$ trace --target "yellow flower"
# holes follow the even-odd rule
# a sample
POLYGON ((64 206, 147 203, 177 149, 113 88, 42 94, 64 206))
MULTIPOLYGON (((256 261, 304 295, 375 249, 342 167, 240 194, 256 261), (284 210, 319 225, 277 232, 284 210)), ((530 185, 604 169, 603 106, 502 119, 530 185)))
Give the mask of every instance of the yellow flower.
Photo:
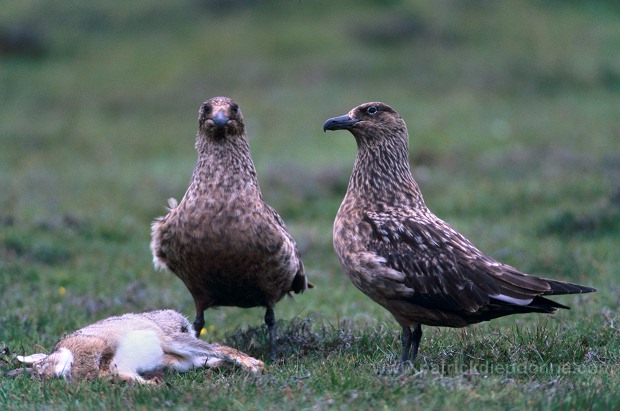
POLYGON ((66 293, 66 288, 61 286, 61 287, 58 288, 58 294, 62 297, 64 297, 66 293))

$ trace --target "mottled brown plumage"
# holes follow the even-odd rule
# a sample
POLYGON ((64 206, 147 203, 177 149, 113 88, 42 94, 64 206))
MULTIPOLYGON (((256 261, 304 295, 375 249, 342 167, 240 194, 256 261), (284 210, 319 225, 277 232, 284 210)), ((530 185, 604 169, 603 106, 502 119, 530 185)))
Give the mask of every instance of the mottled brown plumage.
POLYGON ((334 249, 346 274, 362 292, 391 312, 403 330, 402 342, 403 346, 402 361, 413 360, 417 354, 422 333, 421 324, 437 326, 460 327, 511 314, 532 312, 551 313, 564 306, 542 296, 548 295, 582 293, 597 291, 589 287, 530 276, 483 254, 468 240, 446 223, 434 215, 426 206, 419 188, 411 174, 408 159, 408 133, 404 120, 390 107, 378 101, 357 106, 346 115, 330 119, 324 125, 324 130, 349 130, 356 139, 358 151, 346 194, 335 219, 333 230, 334 249))
POLYGON ((275 326, 274 305, 290 292, 299 293, 313 286, 307 282, 299 252, 295 243, 277 212, 263 201, 249 147, 241 111, 234 101, 225 97, 216 97, 205 101, 199 111, 199 128, 196 140, 198 159, 188 190, 179 205, 173 200, 168 214, 153 222, 151 247, 156 267, 172 271, 184 282, 194 299, 196 311, 194 326, 197 336, 204 325, 204 310, 216 306, 266 307, 265 321, 269 331, 270 357, 275 359, 275 326))

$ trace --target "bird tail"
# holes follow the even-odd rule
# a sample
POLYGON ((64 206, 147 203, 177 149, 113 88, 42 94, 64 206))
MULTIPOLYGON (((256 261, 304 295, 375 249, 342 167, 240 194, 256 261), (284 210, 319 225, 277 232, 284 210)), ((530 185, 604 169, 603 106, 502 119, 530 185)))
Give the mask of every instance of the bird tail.
POLYGON ((544 279, 548 283, 550 287, 549 291, 544 292, 544 295, 553 295, 574 294, 595 292, 598 291, 594 288, 571 283, 564 282, 555 280, 544 279))
MULTIPOLYGON (((554 280, 545 279, 548 283, 550 287, 550 290, 543 293, 543 295, 555 295, 574 294, 594 292, 598 291, 594 288, 571 283, 554 280)), ((552 300, 537 295, 533 300, 527 307, 539 312, 553 313, 558 309, 569 309, 571 308, 552 300)))
POLYGON ((305 276, 305 272, 304 267, 302 262, 300 261, 299 269, 294 278, 291 286, 291 290, 296 294, 303 293, 307 289, 315 288, 313 284, 307 281, 307 277, 305 276))

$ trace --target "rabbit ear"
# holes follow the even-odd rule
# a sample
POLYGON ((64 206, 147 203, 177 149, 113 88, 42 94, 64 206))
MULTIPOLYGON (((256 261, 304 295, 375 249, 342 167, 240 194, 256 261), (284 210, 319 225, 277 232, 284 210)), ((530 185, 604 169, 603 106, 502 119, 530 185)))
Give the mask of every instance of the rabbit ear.
POLYGON ((33 368, 19 368, 17 369, 11 370, 5 373, 5 376, 10 377, 16 377, 23 374, 31 375, 33 371, 33 368))
POLYGON ((33 364, 44 359, 48 357, 49 356, 43 353, 36 353, 38 354, 34 354, 27 356, 16 356, 17 360, 28 365, 33 364))

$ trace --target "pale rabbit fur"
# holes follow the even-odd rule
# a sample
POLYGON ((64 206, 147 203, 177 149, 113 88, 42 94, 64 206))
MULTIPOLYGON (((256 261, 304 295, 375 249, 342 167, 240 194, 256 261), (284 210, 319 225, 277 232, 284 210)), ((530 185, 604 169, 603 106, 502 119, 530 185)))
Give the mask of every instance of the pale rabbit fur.
POLYGON ((89 378, 116 376, 126 381, 154 384, 159 382, 158 378, 146 379, 140 373, 168 369, 184 372, 196 367, 216 367, 225 363, 236 364, 252 372, 258 372, 263 369, 264 363, 230 347, 207 343, 194 336, 191 325, 185 317, 173 310, 159 310, 142 313, 133 313, 107 318, 80 329, 60 340, 49 355, 40 353, 27 356, 16 356, 20 362, 33 366, 25 370, 41 377, 89 378))

